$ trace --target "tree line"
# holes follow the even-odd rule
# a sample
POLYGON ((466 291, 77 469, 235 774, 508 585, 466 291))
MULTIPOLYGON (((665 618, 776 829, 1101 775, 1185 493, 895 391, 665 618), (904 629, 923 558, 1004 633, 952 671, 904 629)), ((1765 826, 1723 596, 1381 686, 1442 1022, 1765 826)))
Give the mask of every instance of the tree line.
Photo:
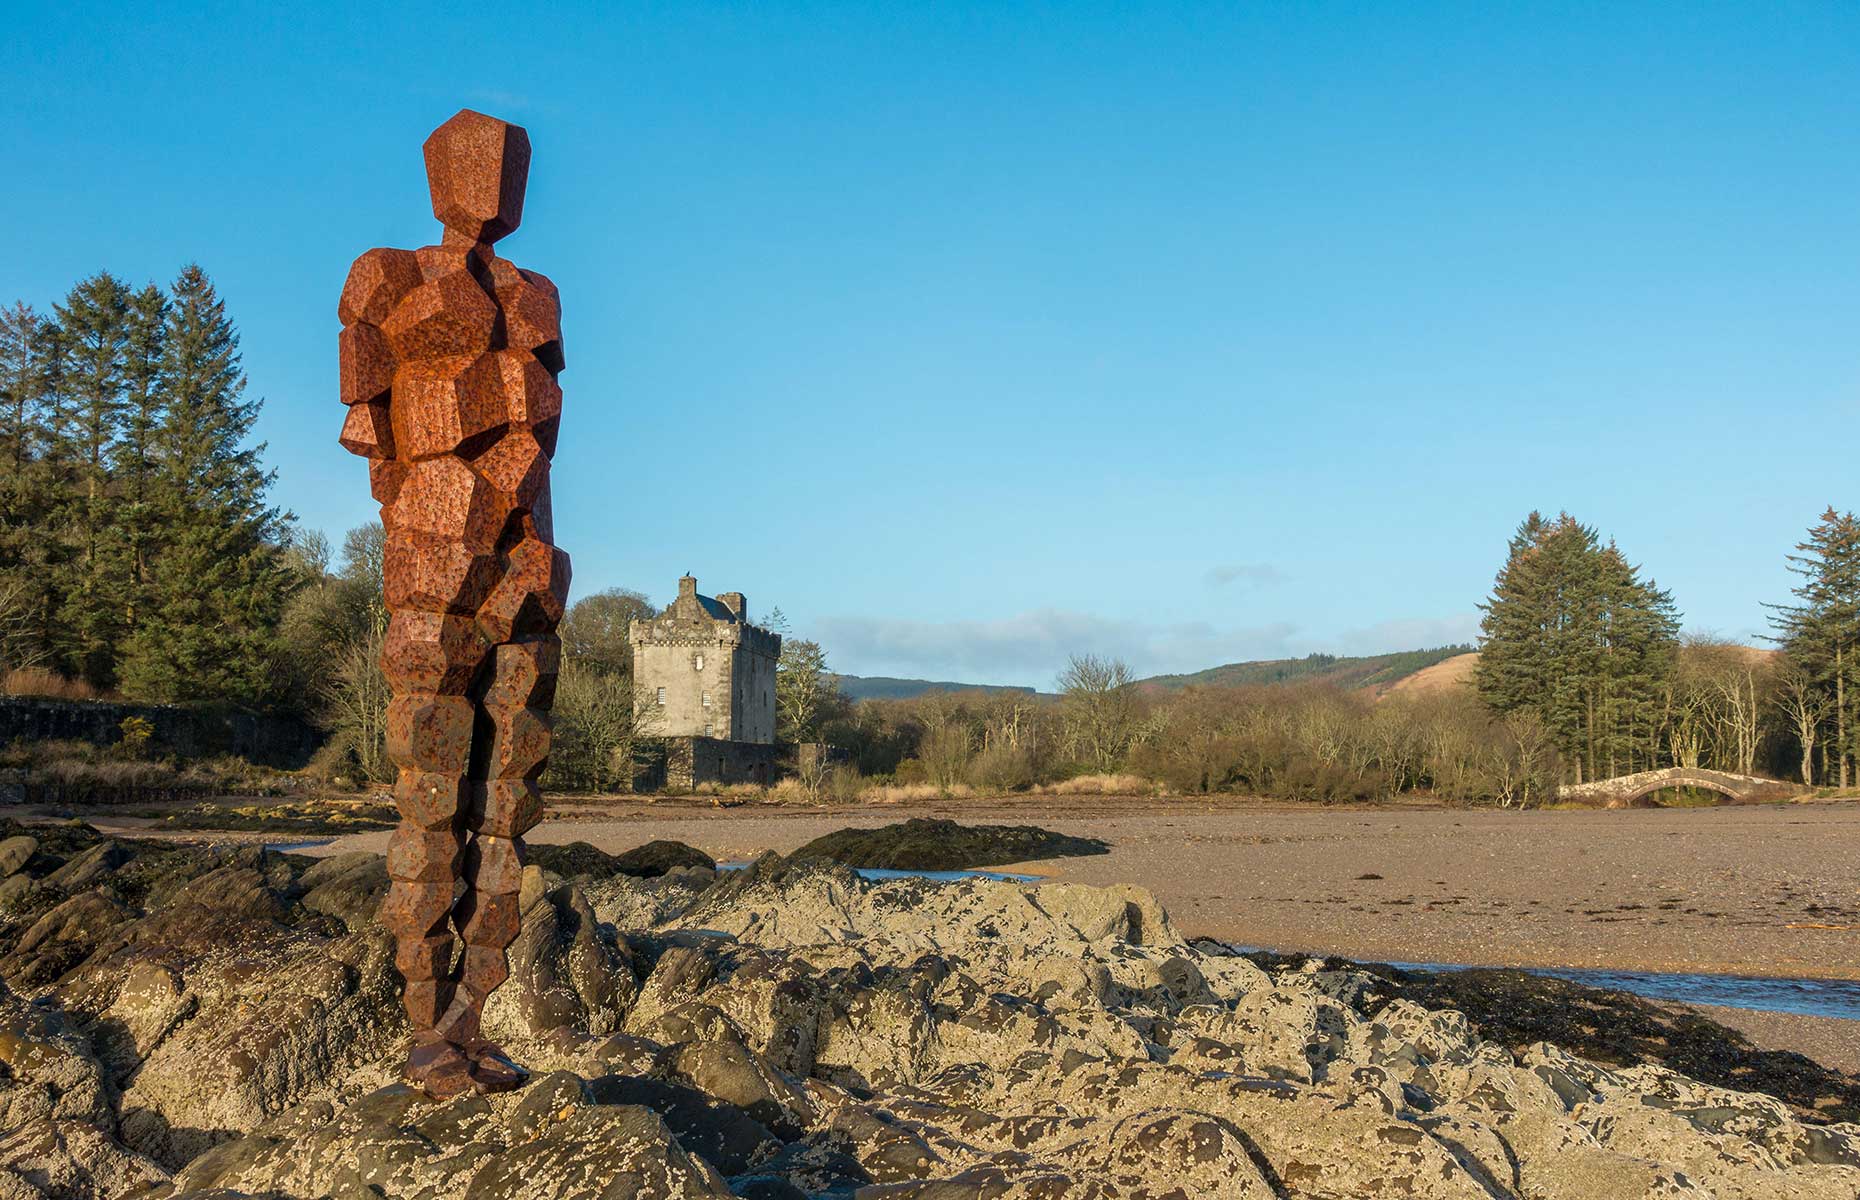
POLYGON ((1182 792, 1234 792, 1304 800, 1375 800, 1419 791, 1458 802, 1521 806, 1551 802, 1558 786, 1666 766, 1706 767, 1741 774, 1767 773, 1846 789, 1852 782, 1856 719, 1855 657, 1860 654, 1860 521, 1829 508, 1788 560, 1799 579, 1792 602, 1772 606, 1774 650, 1741 645, 1705 635, 1683 635, 1675 600, 1594 529, 1567 515, 1529 514, 1512 539, 1483 610, 1480 655, 1471 688, 1385 692, 1323 684, 1188 687, 1173 691, 1136 683, 1125 663, 1076 656, 1058 678, 1056 698, 978 692, 929 694, 908 700, 866 701, 829 716, 822 736, 849 751, 845 772, 868 781, 1009 790, 1110 775, 1108 786, 1158 785, 1182 792))
MULTIPOLYGON (((1682 634, 1676 602, 1610 541, 1569 515, 1530 514, 1512 537, 1484 610, 1476 685, 1462 695, 1385 697, 1328 686, 1192 686, 1172 693, 1137 685, 1125 663, 1081 655, 1057 679, 1058 697, 958 693, 852 704, 836 689, 823 647, 788 630, 777 608, 767 622, 786 636, 776 685, 780 740, 837 745, 848 777, 1007 789, 1125 771, 1179 790, 1240 791, 1316 799, 1369 798, 1420 789, 1470 801, 1539 803, 1560 785, 1672 764, 1791 775, 1810 785, 1852 786, 1860 731, 1860 520, 1829 507, 1787 558, 1799 582, 1771 611, 1773 652, 1682 634)), ((330 759, 361 779, 384 776, 380 526, 353 529, 337 549, 269 501, 274 478, 251 436, 262 402, 247 396, 237 329, 206 272, 191 264, 169 285, 132 286, 105 271, 80 281, 45 314, 22 302, 0 311, 0 676, 42 675, 149 701, 203 700, 307 716, 332 731, 330 759)), ((577 600, 565 617, 552 784, 591 791, 625 788, 654 738, 651 708, 636 697, 627 625, 658 611, 642 592, 612 588, 577 600)))
POLYGON ((79 282, 46 314, 20 302, 0 311, 0 665, 10 670, 37 668, 134 698, 161 701, 206 696, 252 706, 282 701, 276 634, 286 602, 300 580, 289 551, 291 519, 268 501, 273 474, 260 463, 265 446, 248 442, 262 402, 246 397, 237 330, 208 276, 191 264, 168 286, 133 287, 105 271, 79 282))

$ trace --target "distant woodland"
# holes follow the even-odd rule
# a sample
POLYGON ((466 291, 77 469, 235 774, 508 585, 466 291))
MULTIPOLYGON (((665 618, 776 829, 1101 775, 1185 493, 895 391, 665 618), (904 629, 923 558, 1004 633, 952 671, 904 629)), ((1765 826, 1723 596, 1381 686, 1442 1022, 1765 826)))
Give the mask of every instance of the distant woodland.
MULTIPOLYGON (((817 797, 857 798, 879 788, 1005 792, 1041 787, 1112 791, 1236 792, 1311 801, 1378 800, 1419 792, 1469 804, 1546 804, 1558 785, 1673 764, 1779 776, 1811 786, 1852 787, 1860 728, 1860 521, 1830 507, 1786 556, 1798 584, 1771 608, 1772 645, 1760 649, 1682 633, 1679 604, 1598 531, 1568 515, 1529 515, 1502 551, 1470 686, 1390 690, 1385 685, 1471 649, 1456 646, 1362 660, 1317 656, 1138 681, 1124 662, 1078 655, 1046 694, 1017 689, 904 691, 904 681, 873 681, 867 699, 851 700, 835 682, 827 648, 786 628, 776 696, 782 741, 831 743, 839 752, 790 783, 817 797)), ((79 282, 47 313, 21 303, 0 311, 0 679, 9 693, 214 704, 302 717, 330 733, 316 771, 357 784, 385 778, 380 526, 362 526, 335 545, 271 503, 272 474, 251 437, 261 402, 247 395, 236 327, 204 271, 190 265, 169 285, 132 286, 104 272, 79 282)), ((656 610, 645 594, 616 588, 577 599, 562 626, 564 653, 550 787, 623 791, 654 742, 649 706, 635 703, 627 622, 656 610)))

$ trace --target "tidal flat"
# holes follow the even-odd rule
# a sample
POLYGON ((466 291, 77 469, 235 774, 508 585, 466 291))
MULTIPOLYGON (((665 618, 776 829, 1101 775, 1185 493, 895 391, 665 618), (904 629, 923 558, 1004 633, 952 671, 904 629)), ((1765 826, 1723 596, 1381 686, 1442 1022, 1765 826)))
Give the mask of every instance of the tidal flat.
MULTIPOLYGON (((555 798, 532 843, 583 841, 615 854, 659 838, 687 842, 721 861, 743 861, 769 850, 786 853, 836 829, 874 827, 921 815, 977 823, 1031 824, 1109 844, 1107 854, 990 867, 1093 885, 1133 884, 1152 890, 1183 933, 1281 952, 1339 956, 1355 960, 1860 980, 1860 804, 1844 802, 1673 809, 1501 811, 1417 807, 1294 806, 1227 797, 1031 796, 852 808, 804 808, 745 803, 726 808, 705 797, 651 800, 555 798)), ((1842 1070, 1860 1071, 1860 1022, 1713 1007, 1712 1016, 1742 1028, 1760 1045, 1799 1051, 1842 1070)), ((385 850, 385 832, 341 836, 309 853, 385 850)))

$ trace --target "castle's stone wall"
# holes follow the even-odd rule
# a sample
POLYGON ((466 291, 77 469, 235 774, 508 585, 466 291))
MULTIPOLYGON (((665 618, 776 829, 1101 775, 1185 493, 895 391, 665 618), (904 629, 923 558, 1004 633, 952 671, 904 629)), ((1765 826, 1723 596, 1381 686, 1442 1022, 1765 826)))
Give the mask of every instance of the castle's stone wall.
POLYGON ((739 741, 772 745, 775 741, 775 691, 776 655, 757 651, 746 646, 734 657, 730 691, 732 736, 739 741))
POLYGON ((699 737, 669 739, 666 744, 664 771, 664 785, 673 790, 686 790, 705 783, 730 784, 749 783, 767 786, 775 781, 777 767, 777 750, 775 745, 699 737))
POLYGON ((635 677, 656 714, 649 732, 664 738, 704 738, 767 745, 775 741, 774 675, 782 641, 778 635, 745 622, 747 604, 741 593, 727 593, 716 599, 697 595, 695 578, 681 578, 678 598, 659 616, 633 621, 629 632, 634 654, 635 677))

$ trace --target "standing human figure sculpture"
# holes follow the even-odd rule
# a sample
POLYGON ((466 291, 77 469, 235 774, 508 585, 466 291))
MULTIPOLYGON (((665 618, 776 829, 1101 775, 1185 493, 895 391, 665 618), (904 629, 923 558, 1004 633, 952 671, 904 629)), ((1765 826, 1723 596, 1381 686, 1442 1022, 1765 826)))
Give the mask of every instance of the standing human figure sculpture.
POLYGON ((384 596, 389 616, 381 664, 392 694, 387 717, 387 750, 399 770, 393 792, 400 819, 388 851, 389 890, 381 918, 394 937, 414 1043, 402 1074, 435 1097, 518 1087, 526 1074, 481 1033, 484 1001, 508 976, 507 949, 519 931, 523 836, 543 813, 538 783, 548 752, 560 646, 555 630, 567 602, 569 557, 553 545, 548 470, 558 431, 563 363, 557 289, 546 279, 495 256, 491 245, 520 223, 531 152, 524 129, 464 109, 438 128, 423 145, 433 210, 445 229, 441 244, 416 250, 370 249, 353 264, 339 303, 341 399, 348 408, 340 444, 367 459, 384 530, 384 596))

